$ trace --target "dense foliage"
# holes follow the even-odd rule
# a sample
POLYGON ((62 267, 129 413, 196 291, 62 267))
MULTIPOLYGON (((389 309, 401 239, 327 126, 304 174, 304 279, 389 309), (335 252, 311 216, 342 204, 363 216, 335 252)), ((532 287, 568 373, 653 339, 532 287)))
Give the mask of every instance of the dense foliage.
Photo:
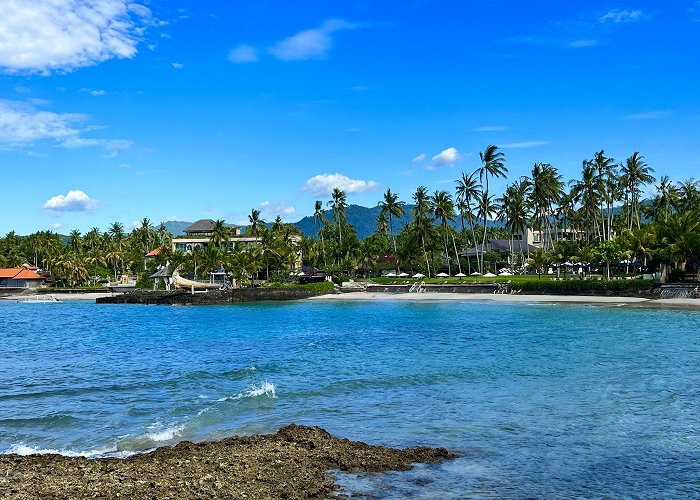
MULTIPOLYGON (((449 275, 494 272, 505 267, 516 273, 547 273, 553 264, 580 263, 583 276, 596 272, 608 277, 660 271, 663 282, 697 277, 700 258, 700 183, 692 179, 674 183, 665 175, 658 180, 637 151, 621 163, 600 151, 582 163, 580 177, 566 182, 552 164, 536 163, 529 173, 509 183, 503 193, 493 192, 493 180, 509 175, 504 154, 495 146, 487 146, 473 172, 462 172, 451 192, 440 190, 431 193, 421 185, 405 201, 389 188, 379 201, 374 233, 361 239, 347 217, 348 202, 345 192, 334 188, 329 200, 316 200, 312 217, 316 237, 303 236, 296 226, 283 223, 279 217, 271 224, 261 218, 259 210, 251 211, 245 235, 258 238, 258 244, 236 244, 236 238, 224 221, 216 221, 210 245, 185 253, 172 251, 172 236, 162 224, 155 230, 146 218, 127 235, 119 222, 113 223, 104 234, 94 227, 84 235, 74 230, 66 238, 45 230, 23 237, 11 232, 0 239, 0 267, 14 267, 30 263, 49 273, 54 281, 63 286, 87 285, 128 273, 142 279, 157 266, 167 262, 199 277, 219 268, 226 268, 240 283, 255 285, 260 278, 272 282, 296 281, 300 260, 305 268, 323 269, 338 281, 359 276, 375 276, 389 270, 432 277, 443 271, 449 275), (528 250, 522 239, 527 229, 537 232, 541 248, 528 250), (509 240, 508 250, 492 250, 486 242, 491 239, 509 240), (148 260, 144 254, 158 247, 161 252, 148 260), (655 194, 645 200, 643 194, 653 186, 655 194), (493 227, 496 219, 502 227, 493 227)), ((592 284, 566 285, 580 287, 596 287, 595 281, 584 281, 592 284)))

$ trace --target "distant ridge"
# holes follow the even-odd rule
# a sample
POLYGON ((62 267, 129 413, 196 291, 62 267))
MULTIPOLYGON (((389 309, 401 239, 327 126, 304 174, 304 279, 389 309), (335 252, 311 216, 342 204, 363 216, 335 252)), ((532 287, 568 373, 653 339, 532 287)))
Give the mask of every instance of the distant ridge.
MULTIPOLYGON (((373 207, 365 207, 357 205, 349 205, 346 210, 346 218, 348 223, 355 227, 359 239, 364 239, 376 232, 377 222, 378 217, 381 211, 381 207, 377 206, 373 207)), ((314 223, 313 216, 305 216, 299 221, 289 223, 299 228, 304 236, 316 237, 319 229, 319 227, 314 223)), ((406 205, 404 208, 404 216, 400 218, 393 218, 392 222, 394 233, 398 234, 406 224, 410 223, 413 219, 412 212, 414 205, 406 205)), ((193 223, 188 221, 166 221, 165 228, 175 236, 180 236, 184 234, 183 230, 193 223)), ((326 219, 332 221, 333 216, 333 212, 329 210, 325 210, 323 214, 326 219)), ((489 226, 502 227, 502 222, 497 222, 489 221, 489 226)), ((458 216, 451 225, 456 228, 461 227, 458 216)), ((240 226, 245 232, 245 226, 240 226)), ((269 226, 271 221, 267 221, 269 226)))

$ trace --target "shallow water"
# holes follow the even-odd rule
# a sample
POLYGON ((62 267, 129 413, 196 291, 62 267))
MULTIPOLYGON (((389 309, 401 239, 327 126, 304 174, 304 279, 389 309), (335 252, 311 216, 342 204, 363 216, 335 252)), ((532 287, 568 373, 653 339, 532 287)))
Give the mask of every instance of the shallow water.
POLYGON ((358 303, 308 302, 196 307, 97 305, 89 303, 33 304, 0 303, 0 452, 55 451, 66 454, 123 456, 185 439, 196 440, 271 431, 291 422, 321 426, 342 437, 395 446, 435 445, 448 447, 461 455, 458 460, 436 466, 422 465, 407 473, 340 475, 340 483, 351 492, 366 492, 370 498, 539 498, 700 497, 700 312, 628 309, 622 307, 471 302, 404 303, 385 301, 358 303))

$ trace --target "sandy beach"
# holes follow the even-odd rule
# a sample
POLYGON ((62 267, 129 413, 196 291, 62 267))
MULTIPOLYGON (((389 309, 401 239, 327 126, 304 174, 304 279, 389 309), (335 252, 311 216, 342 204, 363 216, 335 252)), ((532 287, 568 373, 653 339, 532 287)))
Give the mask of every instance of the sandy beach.
POLYGON ((492 294, 468 294, 428 292, 422 293, 384 293, 362 292, 348 292, 346 293, 324 295, 308 299, 314 301, 373 301, 377 300, 419 302, 430 301, 486 301, 508 303, 564 303, 614 305, 624 305, 638 307, 655 307, 700 309, 700 299, 652 299, 636 297, 600 296, 542 295, 492 294))

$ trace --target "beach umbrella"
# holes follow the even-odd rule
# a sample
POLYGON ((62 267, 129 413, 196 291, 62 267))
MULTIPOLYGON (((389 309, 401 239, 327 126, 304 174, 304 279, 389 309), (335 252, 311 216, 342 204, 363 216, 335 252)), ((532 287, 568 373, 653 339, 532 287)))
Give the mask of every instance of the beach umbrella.
POLYGON ((503 270, 498 274, 501 276, 512 276, 513 274, 507 271, 507 270, 503 270))
POLYGON ((481 273, 477 272, 479 271, 475 271, 471 273, 471 276, 481 276, 481 273))
POLYGON ((483 275, 485 277, 496 277, 496 275, 490 272, 488 272, 483 275))
POLYGON ((396 273, 392 271, 392 272, 387 273, 385 276, 388 277, 396 277, 396 273))
POLYGON ((454 276, 459 277, 466 277, 466 274, 459 272, 461 273, 458 273, 454 276))
POLYGON ((436 274, 437 277, 449 277, 449 275, 443 272, 436 274))
POLYGON ((402 272, 397 276, 400 277, 408 277, 409 275, 408 273, 402 272))
POLYGON ((417 273, 412 276, 414 278, 422 278, 426 275, 424 275, 420 273, 417 273))

